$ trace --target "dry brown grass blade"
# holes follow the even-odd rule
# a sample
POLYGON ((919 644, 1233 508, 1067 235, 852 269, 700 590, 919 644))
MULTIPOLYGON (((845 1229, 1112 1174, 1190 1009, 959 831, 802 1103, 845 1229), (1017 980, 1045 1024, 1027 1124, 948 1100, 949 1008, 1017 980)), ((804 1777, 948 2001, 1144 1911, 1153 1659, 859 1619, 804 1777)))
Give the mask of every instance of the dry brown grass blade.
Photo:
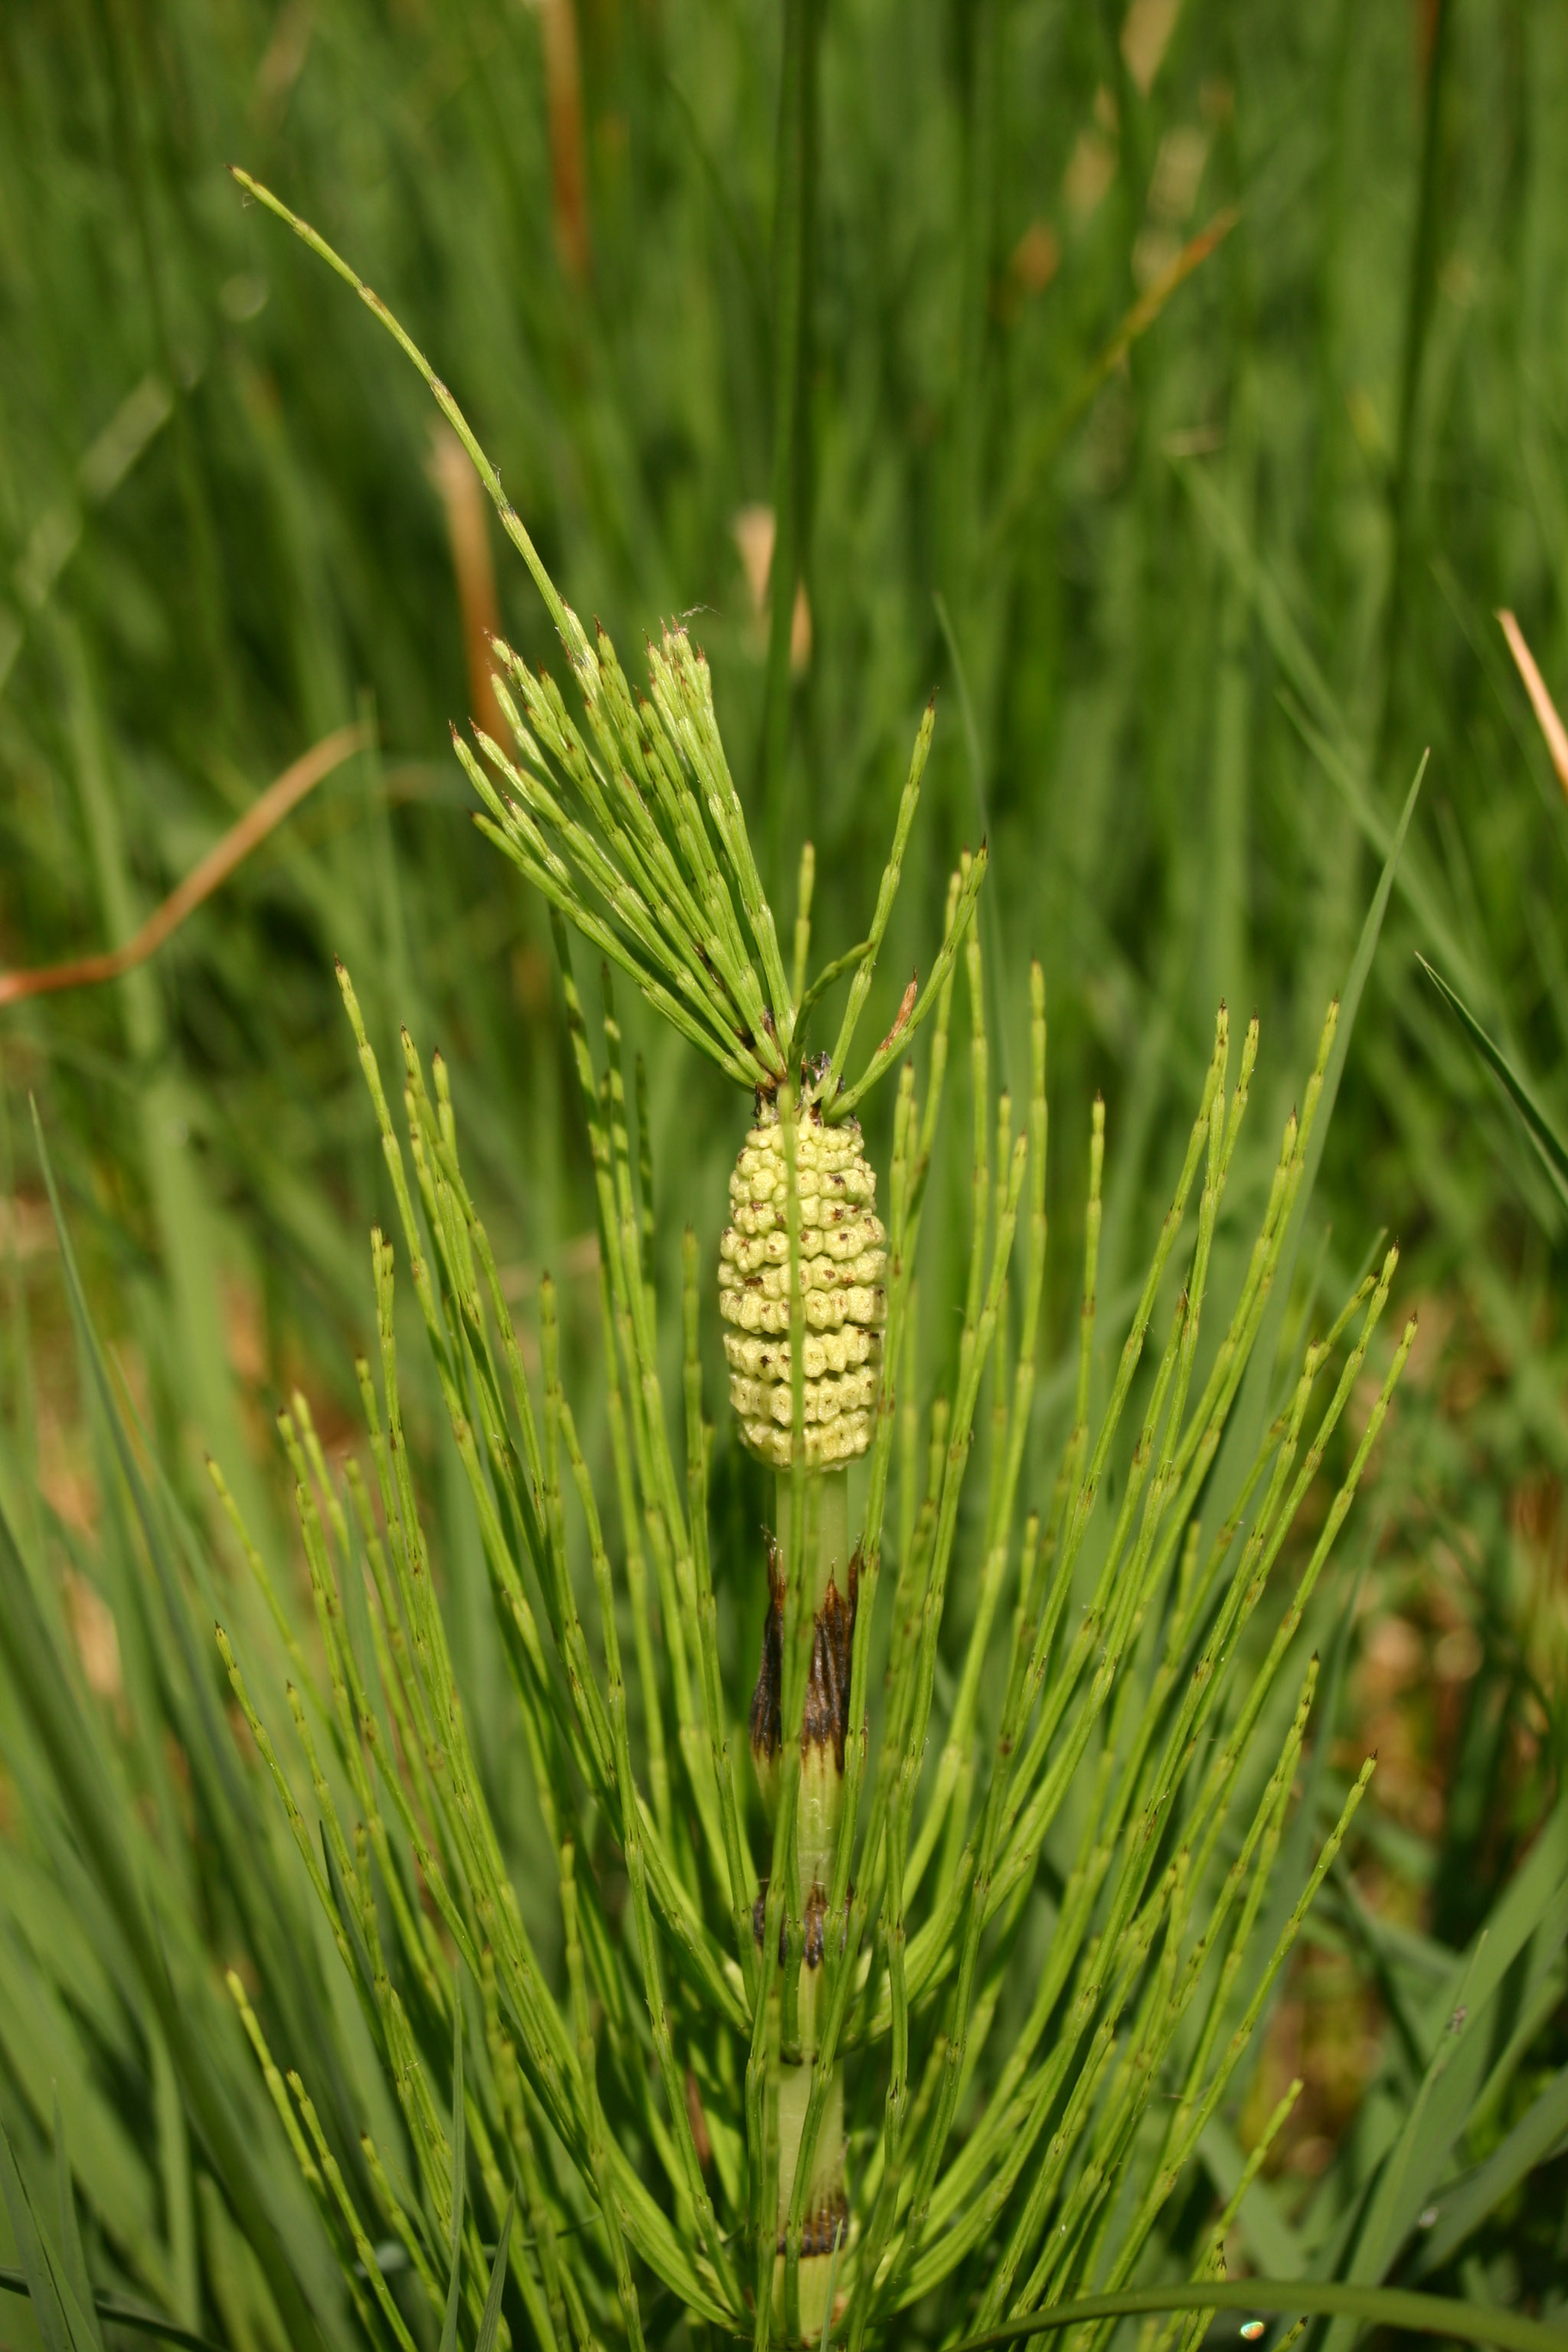
POLYGON ((545 66, 553 220, 560 259, 569 278, 579 286, 586 280, 590 264, 586 160, 579 46, 574 0, 541 0, 540 16, 545 66))
POLYGON ((1568 734, 1513 613, 1502 608, 1497 615, 1525 687, 1563 788, 1568 794, 1568 734))
POLYGON ((0 1006, 37 995, 98 983, 118 977, 148 959, 327 775, 353 755, 372 746, 374 732, 365 724, 340 728, 313 746, 286 769, 154 911, 128 942, 114 950, 56 964, 0 973, 0 1006))
POLYGON ((1241 217, 1239 207, 1226 206, 1194 235, 1125 313, 1113 334, 1060 407, 1035 435, 1018 464, 1012 485, 984 534, 983 552, 988 558, 1024 515, 1041 479, 1066 437, 1111 373, 1123 363, 1133 344, 1152 327, 1174 294, 1228 236, 1241 217))
POLYGON ((472 719, 494 741, 506 742, 506 729, 495 694, 491 667, 490 641, 500 634, 500 622, 495 574, 489 536, 489 501, 458 436, 443 420, 432 423, 430 471, 444 509, 460 608, 472 719))
POLYGON ((1140 337, 1153 324, 1173 295, 1229 235, 1240 218, 1239 207, 1228 206, 1221 210, 1201 231, 1194 235, 1128 310, 1117 332, 1104 351, 1093 373, 1096 383, 1109 374, 1140 337))

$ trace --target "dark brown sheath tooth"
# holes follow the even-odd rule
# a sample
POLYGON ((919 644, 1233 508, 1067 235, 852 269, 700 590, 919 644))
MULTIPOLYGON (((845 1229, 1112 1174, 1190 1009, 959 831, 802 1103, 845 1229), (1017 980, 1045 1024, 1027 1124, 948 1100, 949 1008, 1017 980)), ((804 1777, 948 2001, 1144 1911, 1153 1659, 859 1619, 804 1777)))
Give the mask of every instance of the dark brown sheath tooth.
MULTIPOLYGON (((847 2234, 848 2220, 847 2200, 841 2189, 831 2193, 803 2220, 800 2252, 802 2258, 826 2255, 844 2243, 847 2234)), ((786 2250, 785 2234, 781 2231, 777 2240, 777 2252, 783 2255, 786 2250)))
POLYGON ((814 1969, 821 1964, 824 1954, 824 1935, 826 1904, 826 1893, 819 1883, 814 1882, 805 1907, 804 1917, 804 1959, 807 1969, 814 1969))
MULTIPOLYGON (((851 1656, 860 1559, 858 1549, 848 1562, 847 1600, 839 1594, 836 1580, 830 1580, 821 1611, 816 1613, 802 1729, 802 1753, 832 1744, 837 1770, 844 1771, 851 1656)), ((768 1550, 769 1601, 758 1677, 752 1696, 749 1728, 753 1754, 760 1759, 774 1758, 782 1743, 782 1661, 783 1573, 776 1544, 770 1537, 768 1550)))
MULTIPOLYGON (((819 1967, 824 1958, 826 1895, 819 1882, 814 1882, 803 1916, 803 1960, 808 1970, 819 1967)), ((767 1881, 763 1879, 752 1910, 752 1929, 754 1945, 760 1952, 763 1946, 767 1881)), ((787 1963, 787 1919, 781 1916, 778 1931, 778 1955, 781 1967, 787 1963)))
POLYGON ((803 1723, 802 1750, 832 1744, 837 1770, 843 1771, 849 1693, 850 1665, 859 1563, 858 1550, 851 1558, 847 1572, 848 1598, 841 1598, 835 1580, 830 1580, 821 1611, 817 1613, 803 1723))

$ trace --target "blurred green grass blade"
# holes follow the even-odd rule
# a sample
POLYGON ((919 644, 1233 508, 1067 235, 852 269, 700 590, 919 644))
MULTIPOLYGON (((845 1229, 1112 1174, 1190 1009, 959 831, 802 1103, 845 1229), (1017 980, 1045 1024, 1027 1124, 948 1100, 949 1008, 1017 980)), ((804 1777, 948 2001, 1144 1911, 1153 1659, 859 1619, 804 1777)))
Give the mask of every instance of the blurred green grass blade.
MULTIPOLYGON (((1522 1957, 1527 1975, 1550 1968, 1568 1932, 1568 1800, 1556 1810, 1435 2001, 1426 2022, 1429 2056, 1425 2080, 1381 2168, 1372 2180, 1346 2274, 1351 2283, 1374 2284, 1384 2277, 1407 2242, 1468 2121, 1488 2076, 1488 2056, 1494 2029, 1494 2008, 1522 1957)), ((1327 2352, 1345 2352, 1355 2334, 1352 2321, 1342 2317, 1327 2331, 1327 2352)))
POLYGON ((353 1955, 356 1968, 366 2000, 374 2003, 374 1973, 358 1912, 349 1897, 331 1842, 323 1824, 319 1824, 320 1840, 329 1887, 342 1927, 353 1955))
MULTIPOLYGON (((160 1620, 148 1613, 148 1643, 160 1653, 154 1712, 168 1718, 220 1833, 222 1853, 247 1857, 243 1867, 226 1869, 227 1885, 243 1915, 252 1951, 300 2054, 313 2044, 341 2125, 347 2126, 357 2106, 344 2077, 342 2046, 311 2024, 296 1947, 290 1944, 287 1924, 294 1911, 295 1884, 273 1869, 263 1877, 257 1864, 269 1854, 253 1797, 214 1692, 210 1663, 174 1558, 174 1538, 182 1538, 184 1556, 210 1624, 216 1604, 206 1565, 153 1446, 143 1440, 149 1475, 144 1474, 89 1307, 47 1149, 35 1107, 35 1144, 51 1210, 79 1345, 100 1401, 114 1461, 104 1481, 115 1499, 128 1496, 164 1612, 160 1620), (183 1679, 174 1672, 175 1655, 184 1668, 183 1679)), ((131 1589, 138 1609, 147 1608, 147 1589, 138 1568, 131 1569, 131 1589)), ((184 2047, 158 2010, 170 2052, 184 2047)), ((220 2007, 220 2032, 229 2030, 228 2010, 220 2007)))
POLYGON ((816 196, 817 54, 824 0, 785 0, 775 158, 772 313, 773 440, 772 474, 774 533, 768 583, 769 625, 763 689, 763 778, 770 803, 779 798, 788 743, 794 615, 809 523, 806 504, 807 368, 812 320, 816 196))
MULTIPOLYGON (((8 1934, 0 1934, 0 2049, 26 2103, 40 2124, 47 2122, 52 2091, 61 2095, 69 2114, 81 2176, 89 2181, 100 2223, 133 2260, 142 2251, 152 2258, 140 2264, 141 2283, 161 2295, 166 2287, 166 2270, 157 2249, 155 2190, 143 2155, 94 2076, 87 2045, 58 1986, 33 1955, 24 1955, 8 1934)), ((108 2044, 117 2063, 134 2067, 139 2055, 132 2043, 115 2035, 100 2001, 89 2000, 84 2007, 100 2046, 108 2044)), ((47 1937, 53 1919, 44 1922, 43 1951, 53 1958, 47 1937)), ((6 1853, 5 1875, 12 1874, 15 1858, 6 1853)), ((117 2007, 113 1994, 104 1986, 103 1999, 117 2007)))
POLYGON ((1183 460, 1174 468, 1203 521, 1256 609, 1266 639, 1280 668, 1309 705, 1317 722, 1344 752, 1352 750, 1350 733, 1339 705, 1279 585, 1250 543, 1230 505, 1203 465, 1183 460))
MULTIPOLYGON (((1387 856, 1391 835, 1387 818, 1374 803, 1355 758, 1339 747, 1332 738, 1315 726, 1288 690, 1281 690, 1281 707, 1343 800, 1363 838, 1380 858, 1387 856)), ((1477 987, 1480 984, 1473 965, 1458 941, 1452 924, 1438 903, 1435 885, 1413 852, 1400 863, 1396 887, 1438 950, 1477 987)))
POLYGON ((56 1185, 52 1164, 35 1106, 35 1142, 55 1223, 63 1271, 79 1340, 100 1395, 105 1423, 153 1566, 171 1630, 185 1667, 188 1696, 196 1720, 180 1727, 195 1763, 205 1760, 237 1820, 254 1830, 254 1814, 204 1661, 198 1653, 189 1612, 165 1538, 165 1530, 125 1429, 120 1402, 90 1313, 71 1237, 56 1185), (199 1726, 200 1742, 192 1736, 199 1726))
POLYGON ((1425 2232, 1414 2275, 1425 2275, 1447 2263, 1467 2240, 1537 2167, 1551 2158, 1568 2137, 1568 2067, 1563 2067, 1552 2080, 1490 2156, 1454 2188, 1434 2199, 1436 2219, 1425 2232))
MULTIPOLYGON (((449 2281, 439 2352, 456 2352, 458 2324, 461 2293, 462 2242, 466 2178, 466 2114, 463 2085, 463 2004, 459 1984, 452 1987, 453 2014, 452 2080, 449 2263, 449 2281)), ((504 2271, 505 2234, 497 2256, 497 2268, 504 2271)))
POLYGON ((516 2197, 515 2184, 509 2194, 499 2230, 496 2252, 479 2331, 476 2338, 475 2352, 494 2352, 500 2322, 502 2300, 507 2274, 516 2197))
POLYGON ((60 2250, 60 2264, 65 2287, 74 2300, 73 2326, 79 2316, 88 2324, 89 2339, 100 2352, 104 2350, 93 2307, 93 2297, 81 2240, 58 2093, 54 2101, 53 2135, 55 2185, 60 2250))
POLYGON ((507 532, 527 564, 565 647, 575 662, 584 646, 582 629, 574 623, 512 505, 502 489, 499 477, 445 384, 437 377, 425 355, 378 296, 310 225, 291 211, 280 199, 237 166, 229 165, 233 178, 248 194, 273 213, 355 291, 416 366, 475 466, 507 532))
MULTIPOLYGON (((1203 466, 1182 461, 1175 469, 1227 565, 1257 613, 1266 640, 1290 689, 1282 695, 1283 709, 1349 808, 1355 823, 1380 858, 1388 858, 1392 838, 1388 819, 1369 790, 1363 752, 1297 620, 1282 588, 1248 539, 1231 505, 1203 466)), ((1398 866, 1398 887, 1439 949, 1457 969, 1471 969, 1437 900, 1432 881, 1414 856, 1398 866)))
MULTIPOLYGON (((302 2346, 321 2343, 318 2322, 273 2219, 272 2202, 195 2019, 176 1995, 133 1860, 141 1843, 108 1769, 95 1729, 82 1710, 34 1594, 7 1519, 0 1511, 0 1643, 50 1767, 66 1813, 134 1963, 139 1980, 178 2057, 182 2084, 207 2149, 252 2240, 270 2265, 271 2284, 286 2320, 302 2346)), ((324 2316, 338 2305, 330 2273, 316 2263, 310 2290, 324 2316)), ((301 2267, 310 2263, 310 2251, 295 2242, 301 2267)))
MULTIPOLYGON (((1479 2022, 1466 2000, 1485 1953, 1485 1930, 1480 1942, 1469 1957, 1459 1988, 1461 1994, 1394 2144, 1374 2179, 1368 2206, 1345 2275, 1350 2283, 1377 2285, 1387 2273, 1433 2181, 1445 2164, 1451 2143, 1434 2114, 1453 2062, 1474 2047, 1479 2022)), ((1325 2337, 1326 2352, 1344 2352, 1355 2341, 1363 2315, 1337 2315, 1325 2337)))
POLYGON ((176 2071, 163 2034, 153 2030, 151 2035, 153 2073, 153 2101, 170 2280, 169 2298, 174 2311, 187 2326, 195 2326, 200 2316, 199 2258, 189 2130, 176 2071))
POLYGON ((1032 500, 1044 483, 1067 436, 1089 406, 1097 393, 1158 320, 1172 296, 1228 236, 1241 216, 1235 208, 1222 211, 1183 247, 1172 264, 1137 297, 1102 348, 1094 356, 1060 405, 1026 431, 1008 488, 984 533, 982 544, 983 559, 994 560, 1005 540, 1026 519, 1032 500))
MULTIPOLYGON (((186 2348, 186 2352, 227 2352, 226 2348, 154 2312, 142 2310, 113 2296, 95 2293, 93 2305, 97 2318, 117 2327, 151 2336, 162 2340, 186 2348)), ((0 2293, 29 2297, 32 2292, 24 2273, 5 2266, 0 2269, 0 2293)))
POLYGON ((1568 2335, 1509 2310, 1414 2292, 1312 2282, 1278 2282, 1261 2279, 1144 2288, 1073 2299, 984 2334, 963 2339, 952 2352, 995 2352, 1032 2336, 1102 2319, 1189 2311, 1234 2311, 1289 2318, 1343 2314, 1377 2326, 1500 2347, 1500 2352, 1564 2352, 1568 2335))
MULTIPOLYGON (((1534 1990, 1568 1939, 1568 1797, 1563 1798, 1537 1833, 1525 1861, 1504 1885, 1472 1944, 1475 1960, 1474 1994, 1478 2004, 1492 2000, 1517 1963, 1522 1967, 1523 1990, 1534 1990)), ((1458 1998, 1459 1976, 1469 1968, 1469 1959, 1460 1955, 1447 1983, 1431 2000, 1426 2026, 1430 2043, 1434 2048, 1458 1998)))
POLYGON ((1452 215, 1451 174, 1444 136, 1445 96, 1455 46, 1450 28, 1456 12, 1451 0, 1436 0, 1428 19, 1423 56, 1423 121, 1418 201, 1410 253, 1395 442, 1388 494, 1393 542, 1383 617, 1381 716, 1376 737, 1380 757, 1389 740, 1398 701, 1402 652, 1410 624, 1409 571, 1415 524, 1415 470, 1421 452, 1417 436, 1418 398, 1426 367, 1436 289, 1438 241, 1452 215))
POLYGON ((30 2296, 46 2352, 101 2352, 101 2347, 73 2328, 66 2308, 64 2283, 58 2278, 37 2216, 26 2189, 8 2132, 0 2122, 0 2187, 22 2264, 25 2290, 30 2296))
POLYGON ((1268 1423, 1276 1363, 1302 1235, 1364 988, 1377 948, 1397 867, 1426 771, 1427 755, 1422 755, 1379 878, 1339 1001, 1339 1015, 1289 1225, 1240 1395, 1215 1465, 1208 1515, 1212 1525, 1222 1525, 1260 1443, 1268 1423))
POLYGON ((1559 1193, 1568 1202, 1568 1151, 1543 1112, 1528 1085, 1476 1019, 1458 993, 1418 950, 1415 958, 1477 1053, 1496 1077, 1520 1114, 1543 1163, 1559 1193))

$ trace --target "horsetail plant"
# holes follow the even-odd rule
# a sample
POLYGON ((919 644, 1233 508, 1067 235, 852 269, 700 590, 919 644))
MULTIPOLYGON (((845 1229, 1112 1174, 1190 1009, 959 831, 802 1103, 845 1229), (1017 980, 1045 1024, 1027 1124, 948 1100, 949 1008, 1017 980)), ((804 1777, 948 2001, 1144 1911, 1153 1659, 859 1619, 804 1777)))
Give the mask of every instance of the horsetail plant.
POLYGON ((300 2076, 284 2072, 237 1976, 234 1997, 371 2343, 501 2342, 518 2320, 545 2347, 746 2336, 757 2347, 904 2340, 948 2343, 1080 2295, 1224 2266, 1209 2213, 1193 2256, 1174 2203, 1365 1790, 1370 1765, 1351 1782, 1302 1885, 1273 1886, 1317 1683, 1294 1643, 1384 1421, 1415 1327, 1374 1380, 1368 1364, 1397 1263, 1391 1249, 1272 1399, 1273 1351, 1336 1031, 1331 1012, 1300 1112, 1286 1121, 1252 1245, 1205 1332, 1216 1242, 1259 1048, 1256 1019, 1234 1055, 1224 1008, 1175 1187, 1102 1401, 1097 1297, 1105 1115, 1091 1122, 1081 1312, 1068 1423, 1048 1473, 1041 1461, 1047 1104, 1044 982, 1032 970, 1029 1092, 1022 1123, 993 1085, 977 906, 984 847, 952 875, 939 949, 876 1050, 854 1061, 932 739, 923 716, 868 934, 808 983, 813 864, 805 850, 788 969, 720 737, 707 663, 684 629, 666 630, 643 698, 562 601, 455 404, 391 316, 313 231, 245 181, 353 284, 416 361, 473 459, 552 615, 580 708, 498 642, 496 697, 510 741, 455 740, 487 834, 549 901, 595 1187, 613 1516, 563 1385, 554 1291, 542 1286, 534 1368, 463 1172, 448 1074, 403 1037, 402 1134, 347 973, 342 985, 384 1149, 400 1240, 372 1237, 380 1363, 360 1366, 373 1477, 333 1478, 301 1399, 284 1421, 326 1675, 289 1692, 307 1801, 222 1630, 224 1664, 330 1929, 387 2088, 395 2143, 339 2146, 300 2076), (753 1098, 717 1254, 717 1295, 738 1440, 774 1474, 773 1525, 744 1570, 767 1586, 748 1734, 769 1834, 758 1857, 735 1751, 744 1695, 725 1685, 710 1542, 700 1347, 714 1244, 685 1234, 679 1425, 661 1378, 647 1097, 626 1080, 614 972, 753 1098), (399 1245, 468 1484, 559 1895, 560 1967, 537 1947, 500 1845, 449 1651, 403 1423, 394 1307, 399 1245), (925 1363, 915 1290, 963 971, 974 1104, 968 1274, 956 1354, 925 1363), (897 1066, 884 1219, 857 1110, 897 1066), (601 958, 602 1053, 574 976, 572 930, 601 958), (1332 1445, 1340 1483, 1310 1541, 1294 1531, 1332 1445), (829 1048, 812 1054, 812 1018, 842 980, 848 998, 829 1048), (489 2250, 500 2241, 512 2290, 498 2300, 489 2250))

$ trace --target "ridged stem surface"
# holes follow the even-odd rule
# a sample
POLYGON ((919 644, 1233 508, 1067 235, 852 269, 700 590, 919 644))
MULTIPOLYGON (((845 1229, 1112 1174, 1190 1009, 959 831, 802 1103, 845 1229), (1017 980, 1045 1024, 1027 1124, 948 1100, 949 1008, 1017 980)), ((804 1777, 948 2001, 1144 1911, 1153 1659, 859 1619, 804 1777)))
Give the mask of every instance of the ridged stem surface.
MULTIPOLYGON (((813 1617, 812 1649, 801 1731, 801 1774, 792 1855, 778 1858, 792 1873, 785 1908, 801 1925, 800 1956, 793 2001, 797 2031, 781 2055, 778 2102, 777 2253, 774 2274, 774 2315, 791 2343, 819 2341, 848 2223, 843 2169, 842 2084, 836 2066, 805 2196, 796 2199, 796 2168, 820 2034, 817 2011, 826 1927, 826 1893, 831 1881, 843 1787, 845 1731, 857 1566, 850 1546, 847 1469, 842 1467, 814 1473, 815 1496, 806 1519, 812 1551, 806 1564, 806 1592, 813 1617), (791 2210, 800 2202, 796 2277, 788 2279, 787 2231, 791 2210)), ((777 1476, 775 1524, 769 1557, 770 1600, 762 1664, 752 1706, 752 1745, 760 1783, 771 1811, 776 1803, 782 1748, 784 1569, 790 1549, 794 1499, 790 1472, 777 1476)))

